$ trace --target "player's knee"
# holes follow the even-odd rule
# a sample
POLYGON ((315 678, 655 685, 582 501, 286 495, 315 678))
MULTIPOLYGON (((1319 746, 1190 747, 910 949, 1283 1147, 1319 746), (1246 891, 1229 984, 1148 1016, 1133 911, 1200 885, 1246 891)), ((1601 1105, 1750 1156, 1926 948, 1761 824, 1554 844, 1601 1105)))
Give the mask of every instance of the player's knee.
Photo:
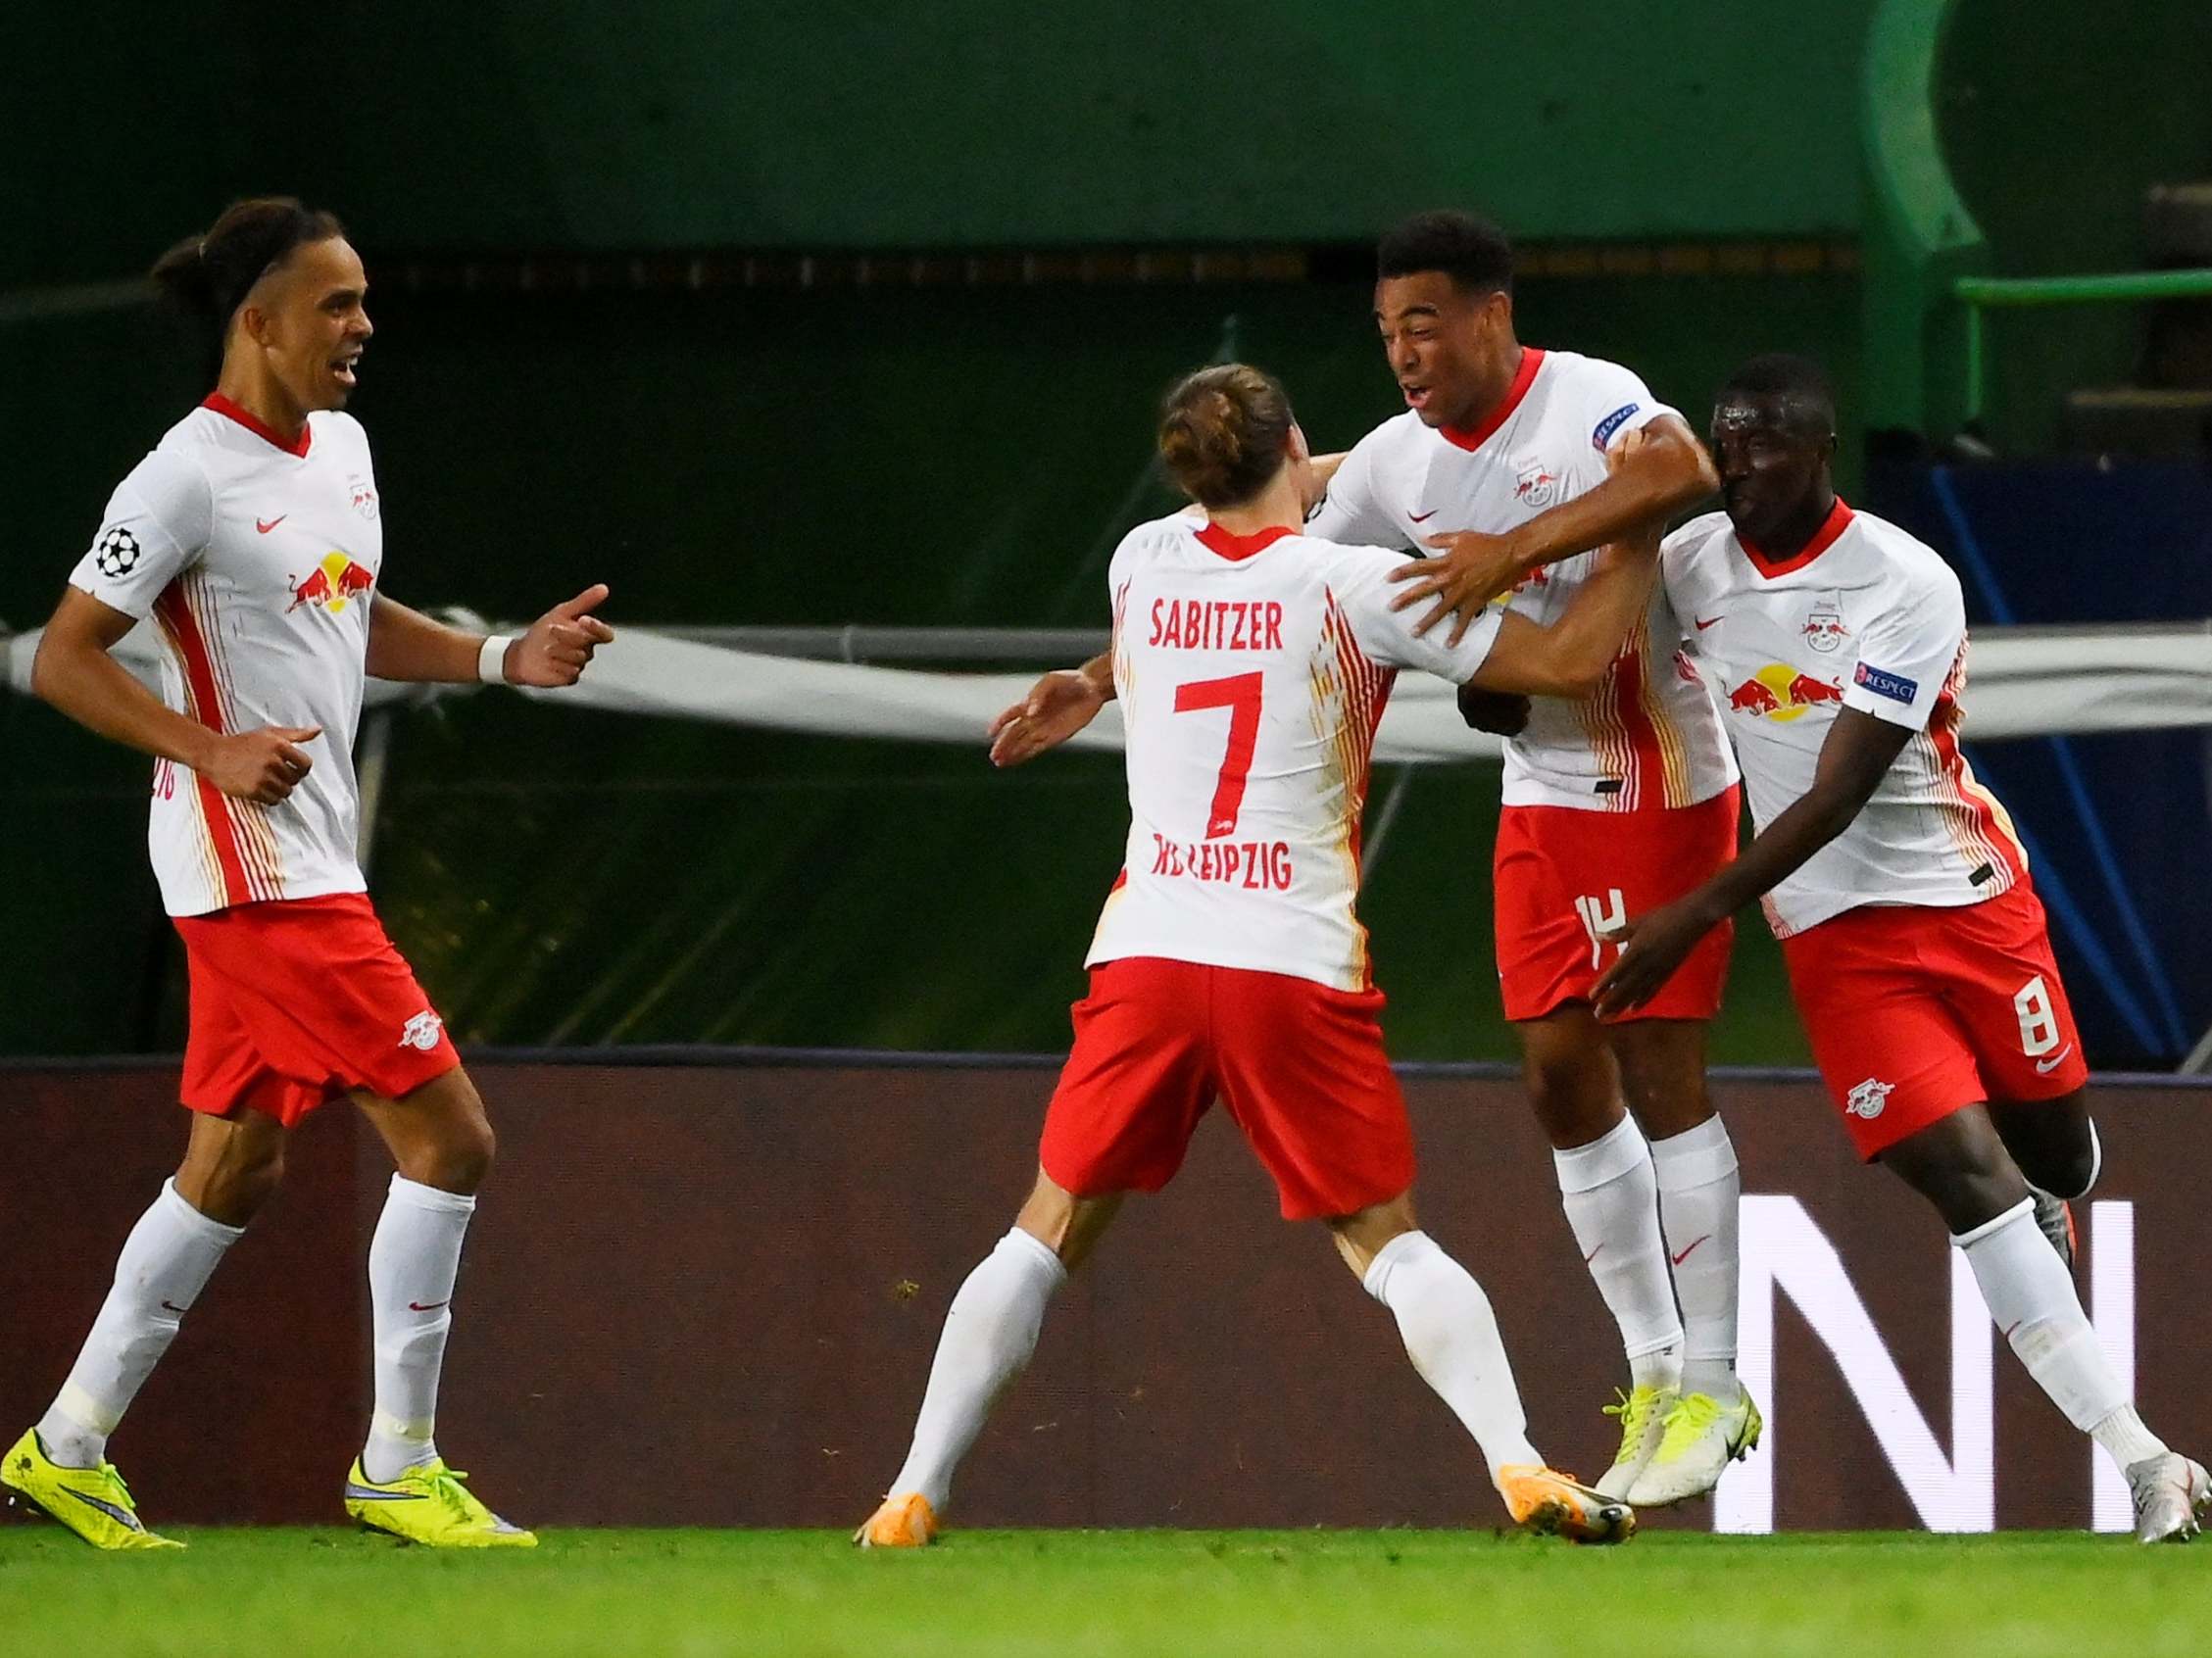
POLYGON ((2093 1132, 2078 1143, 2039 1148, 2032 1167, 2022 1164, 2027 1177, 2040 1190, 2069 1200, 2085 1196, 2095 1184, 2100 1162, 2093 1132))
POLYGON ((221 1226, 244 1227, 259 1213, 279 1187, 285 1165, 281 1140, 264 1146, 234 1147, 231 1152, 202 1171, 188 1167, 178 1173, 177 1192, 196 1209, 221 1226))
POLYGON ((475 1194, 489 1174, 497 1149, 496 1135, 481 1112, 460 1114, 443 1123, 413 1155, 402 1161, 401 1172, 407 1179, 444 1191, 464 1195, 475 1194))
POLYGON ((1557 1148, 1570 1148, 1602 1137, 1619 1121, 1621 1106, 1617 1084, 1609 1067, 1571 1060, 1550 1060, 1530 1062, 1524 1070, 1525 1089, 1541 1125, 1557 1148))

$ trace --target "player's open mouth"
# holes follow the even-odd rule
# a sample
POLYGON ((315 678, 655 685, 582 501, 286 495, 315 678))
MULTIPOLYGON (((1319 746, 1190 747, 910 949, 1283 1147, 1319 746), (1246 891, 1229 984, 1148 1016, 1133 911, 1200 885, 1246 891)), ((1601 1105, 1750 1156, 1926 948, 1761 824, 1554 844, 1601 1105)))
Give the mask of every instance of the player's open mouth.
POLYGON ((1409 408, 1417 410, 1424 407, 1430 395, 1430 389, 1424 385, 1418 386, 1401 383, 1401 389, 1405 403, 1409 408))
POLYGON ((357 383, 355 372, 361 354, 358 349, 332 360, 330 366, 333 376, 343 384, 351 386, 357 383))

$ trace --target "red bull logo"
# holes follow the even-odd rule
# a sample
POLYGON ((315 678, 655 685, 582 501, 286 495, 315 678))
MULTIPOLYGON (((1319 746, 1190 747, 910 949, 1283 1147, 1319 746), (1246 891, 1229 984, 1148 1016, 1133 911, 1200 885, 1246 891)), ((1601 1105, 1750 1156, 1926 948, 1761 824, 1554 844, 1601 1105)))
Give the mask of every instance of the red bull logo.
POLYGON ((1771 663, 1729 693, 1729 710, 1783 721, 1795 719, 1816 705, 1842 703, 1843 694, 1841 686, 1801 672, 1786 664, 1771 663))
POLYGON ((292 602, 286 613, 311 604, 332 614, 342 613, 350 602, 369 594, 375 579, 375 574, 341 553, 333 551, 325 556, 306 577, 292 584, 292 602))

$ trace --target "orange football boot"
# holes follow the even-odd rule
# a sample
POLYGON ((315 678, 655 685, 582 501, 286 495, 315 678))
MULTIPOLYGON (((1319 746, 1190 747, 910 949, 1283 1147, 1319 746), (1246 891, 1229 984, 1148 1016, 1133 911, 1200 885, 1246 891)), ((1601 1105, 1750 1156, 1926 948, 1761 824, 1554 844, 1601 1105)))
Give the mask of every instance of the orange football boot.
POLYGON ((887 1496, 875 1512, 855 1534, 853 1541, 860 1547, 919 1548, 933 1542, 941 1527, 932 1506, 919 1492, 887 1496))
POLYGON ((1541 1535, 1557 1535, 1581 1543, 1607 1544, 1625 1541, 1636 1532, 1636 1516, 1627 1503, 1583 1485, 1572 1477, 1543 1466, 1510 1465, 1499 1470, 1499 1487, 1514 1520, 1522 1529, 1541 1535))

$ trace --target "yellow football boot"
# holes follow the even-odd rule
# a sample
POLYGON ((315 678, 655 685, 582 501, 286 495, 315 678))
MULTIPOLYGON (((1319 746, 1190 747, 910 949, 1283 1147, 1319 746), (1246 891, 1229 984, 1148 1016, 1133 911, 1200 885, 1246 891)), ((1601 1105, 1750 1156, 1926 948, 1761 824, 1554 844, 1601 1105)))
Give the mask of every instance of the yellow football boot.
POLYGON ((411 1543, 451 1548, 533 1547, 537 1536, 496 1515, 463 1486, 468 1475, 449 1468, 441 1459, 406 1470, 393 1482, 370 1482, 358 1457, 348 1476, 344 1493, 346 1513, 366 1528, 384 1532, 411 1543))
POLYGON ((69 1469, 53 1463, 34 1430, 26 1431, 0 1462, 0 1484, 93 1546, 107 1550, 182 1548, 183 1543, 152 1534, 138 1518, 132 1497, 115 1465, 104 1461, 95 1469, 69 1469))

